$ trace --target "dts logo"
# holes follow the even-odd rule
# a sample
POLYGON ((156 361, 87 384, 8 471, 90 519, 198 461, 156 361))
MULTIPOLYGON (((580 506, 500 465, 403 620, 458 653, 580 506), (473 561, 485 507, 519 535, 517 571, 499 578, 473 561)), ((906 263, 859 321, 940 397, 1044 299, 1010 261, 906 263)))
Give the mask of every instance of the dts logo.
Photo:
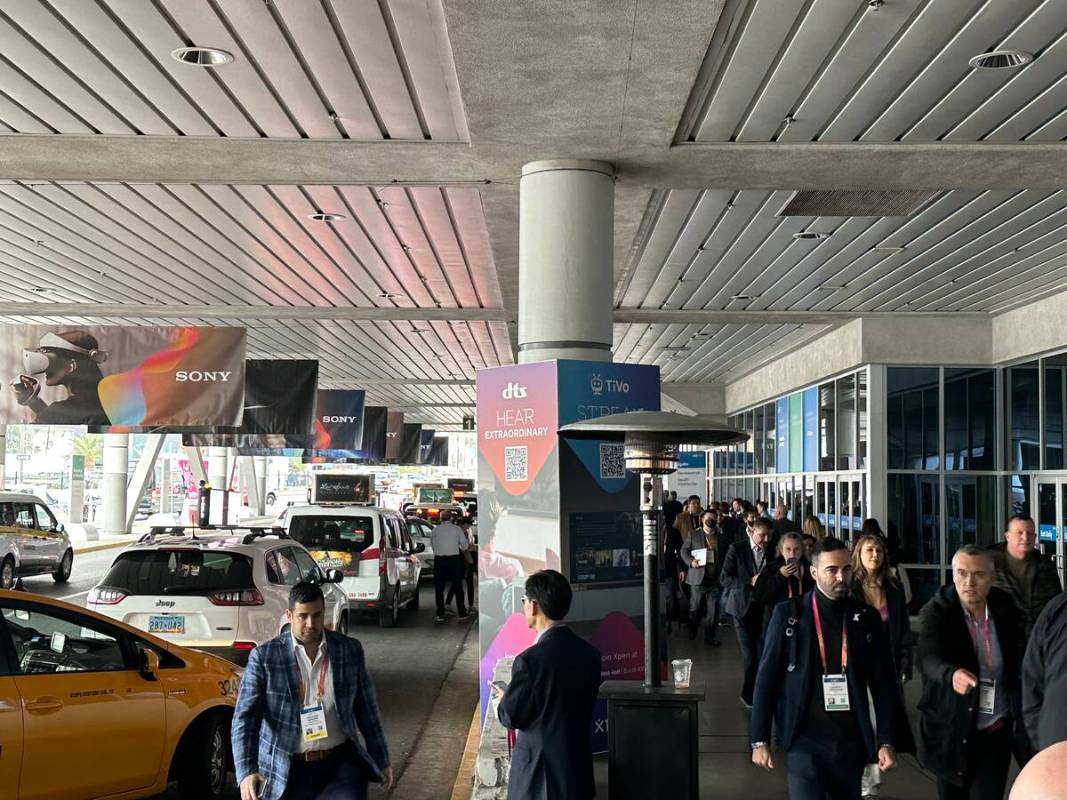
POLYGON ((502 392, 502 397, 505 399, 521 399, 527 397, 527 389, 526 387, 516 383, 508 383, 502 392))

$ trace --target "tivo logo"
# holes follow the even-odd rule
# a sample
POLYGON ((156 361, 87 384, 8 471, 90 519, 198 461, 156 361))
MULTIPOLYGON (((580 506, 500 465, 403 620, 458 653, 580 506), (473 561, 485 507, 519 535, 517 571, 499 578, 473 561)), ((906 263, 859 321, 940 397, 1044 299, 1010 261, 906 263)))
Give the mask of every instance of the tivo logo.
POLYGON ((359 418, 356 416, 331 416, 327 415, 322 417, 322 423, 355 423, 359 418))
POLYGON ((175 372, 175 378, 176 382, 227 382, 233 373, 232 371, 201 371, 197 370, 189 371, 181 370, 175 372))
POLYGON ((505 399, 519 399, 527 397, 527 389, 526 387, 516 383, 508 383, 504 390, 502 392, 502 397, 505 399))

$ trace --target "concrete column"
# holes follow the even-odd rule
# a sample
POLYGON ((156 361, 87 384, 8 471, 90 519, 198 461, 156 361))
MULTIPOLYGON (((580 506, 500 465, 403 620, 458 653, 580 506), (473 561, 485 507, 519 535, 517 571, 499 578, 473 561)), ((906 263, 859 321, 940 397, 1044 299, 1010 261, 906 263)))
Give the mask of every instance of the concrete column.
POLYGON ((160 513, 171 513, 171 508, 172 478, 171 473, 171 457, 165 454, 160 461, 161 474, 160 481, 160 513))
POLYGON ((257 502, 256 515, 262 515, 266 514, 266 494, 268 458, 261 456, 255 456, 253 460, 255 480, 257 487, 257 502))
POLYGON ((128 458, 129 434, 104 434, 103 457, 103 517, 102 530, 104 534, 126 534, 126 513, 128 477, 128 458))
POLYGON ((520 188, 519 289, 518 342, 520 363, 564 358, 611 362, 614 273, 614 245, 613 224, 614 202, 614 168, 608 163, 582 160, 553 160, 528 163, 523 167, 520 188))
POLYGON ((210 447, 208 455, 208 480, 213 490, 220 493, 228 488, 228 484, 230 472, 229 465, 229 448, 223 447, 210 447))
POLYGON ((6 434, 7 424, 0 424, 0 490, 4 489, 5 485, 6 471, 6 434))

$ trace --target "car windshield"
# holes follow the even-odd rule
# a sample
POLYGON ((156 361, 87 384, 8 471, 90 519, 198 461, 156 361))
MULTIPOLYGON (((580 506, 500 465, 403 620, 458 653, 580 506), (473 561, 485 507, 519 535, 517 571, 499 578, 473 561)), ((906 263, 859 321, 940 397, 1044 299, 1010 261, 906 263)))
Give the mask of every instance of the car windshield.
POLYGON ((373 540, 373 518, 370 516, 294 515, 291 521, 288 533, 290 537, 302 544, 310 551, 362 552, 373 540))
POLYGON ((254 589, 251 558, 243 554, 215 551, 162 549, 156 550, 136 551, 120 554, 102 582, 102 586, 123 591, 128 595, 190 594, 207 594, 223 590, 254 589))

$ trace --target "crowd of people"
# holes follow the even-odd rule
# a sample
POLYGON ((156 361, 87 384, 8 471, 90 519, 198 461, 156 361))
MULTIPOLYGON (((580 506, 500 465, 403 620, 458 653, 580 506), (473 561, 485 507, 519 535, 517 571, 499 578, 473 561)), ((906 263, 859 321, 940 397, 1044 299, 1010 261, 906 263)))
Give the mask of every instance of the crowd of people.
MULTIPOLYGON (((999 800, 1004 797, 1012 757, 1022 769, 1038 753, 1067 741, 1067 603, 1055 565, 1037 550, 1034 520, 1022 513, 1011 517, 1001 542, 990 548, 964 544, 952 557, 952 579, 920 607, 917 630, 912 632, 909 578, 893 557, 897 549, 874 519, 867 519, 851 543, 827 535, 818 518, 808 515, 799 526, 780 505, 771 516, 765 503, 711 501, 706 508, 695 495, 681 502, 671 493, 664 502, 663 571, 668 619, 711 646, 719 646, 719 630, 732 625, 743 660, 739 701, 750 710, 752 763, 772 770, 774 743, 783 755, 791 800, 846 800, 878 796, 884 772, 895 765, 900 753, 913 754, 936 778, 940 800, 999 800), (920 703, 909 715, 903 688, 917 670, 922 682, 920 703)), ((1025 784, 1043 780, 1035 774, 1025 784)))

